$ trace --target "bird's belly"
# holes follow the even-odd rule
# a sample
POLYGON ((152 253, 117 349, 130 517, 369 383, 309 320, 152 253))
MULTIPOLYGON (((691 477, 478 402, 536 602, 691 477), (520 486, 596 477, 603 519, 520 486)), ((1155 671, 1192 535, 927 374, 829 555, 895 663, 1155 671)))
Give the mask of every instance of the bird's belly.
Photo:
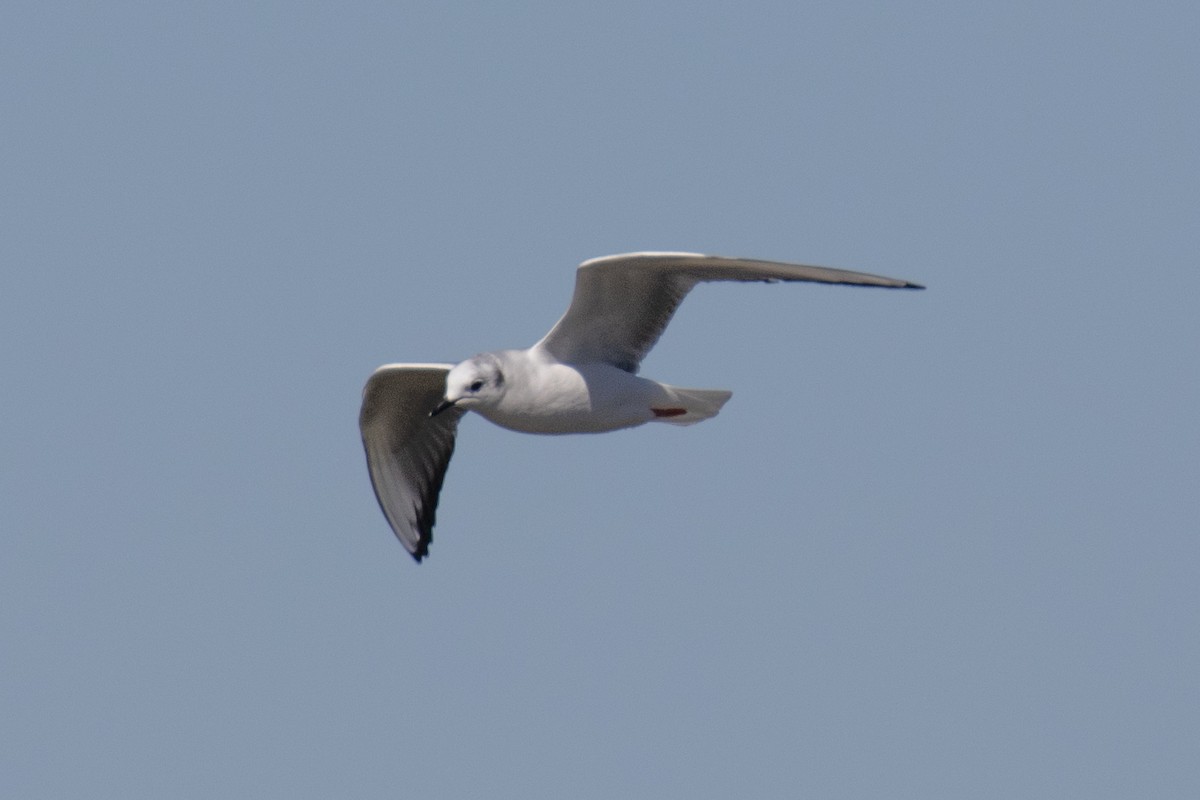
POLYGON ((649 421, 654 414, 647 408, 625 410, 613 410, 600 414, 594 410, 574 409, 546 409, 535 411, 526 410, 519 413, 506 413, 500 409, 479 410, 480 414, 496 425, 519 432, 540 434, 600 433, 636 426, 649 421))
POLYGON ((611 431, 640 425, 654 418, 650 401, 660 389, 657 384, 607 365, 591 365, 584 367, 557 365, 541 373, 541 379, 519 389, 510 390, 502 402, 491 408, 476 409, 493 423, 515 431, 544 434, 595 433, 611 431))

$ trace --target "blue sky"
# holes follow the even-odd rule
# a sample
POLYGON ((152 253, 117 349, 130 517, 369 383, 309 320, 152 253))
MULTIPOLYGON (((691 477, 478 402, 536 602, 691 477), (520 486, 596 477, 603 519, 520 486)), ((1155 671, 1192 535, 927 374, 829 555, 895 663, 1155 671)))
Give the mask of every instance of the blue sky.
POLYGON ((330 4, 8 4, 0 14, 0 264, 0 548, 0 794, 16 797, 1194 797, 1200 790, 1200 314, 1200 122, 1194 4, 1075 3, 403 4, 330 4), (528 437, 467 417, 446 484, 430 560, 417 567, 391 535, 371 493, 355 422, 362 382, 387 361, 448 361, 537 340, 567 306, 576 263, 596 255, 669 248, 822 264, 919 280, 923 294, 812 286, 710 285, 694 291, 643 369, 673 384, 734 390, 722 415, 697 427, 652 426, 605 436, 528 437))

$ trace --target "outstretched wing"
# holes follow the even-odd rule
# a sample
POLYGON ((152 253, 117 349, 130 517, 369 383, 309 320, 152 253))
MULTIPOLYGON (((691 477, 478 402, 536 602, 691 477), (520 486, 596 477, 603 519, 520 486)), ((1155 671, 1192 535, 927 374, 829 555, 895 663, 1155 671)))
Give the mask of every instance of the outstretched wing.
POLYGON ((452 408, 431 418, 430 413, 443 397, 449 364, 388 364, 377 369, 365 384, 359 422, 370 476, 379 505, 398 539, 418 562, 426 555, 431 541, 438 497, 454 447, 457 424, 464 411, 452 408))
POLYGON ((556 359, 568 363, 607 362, 629 372, 636 372, 642 359, 656 343, 681 301, 697 283, 711 281, 752 281, 763 282, 800 281, 895 288, 924 288, 908 281, 824 267, 686 253, 647 253, 608 256, 583 262, 577 270, 575 290, 567 312, 535 347, 542 348, 556 359))

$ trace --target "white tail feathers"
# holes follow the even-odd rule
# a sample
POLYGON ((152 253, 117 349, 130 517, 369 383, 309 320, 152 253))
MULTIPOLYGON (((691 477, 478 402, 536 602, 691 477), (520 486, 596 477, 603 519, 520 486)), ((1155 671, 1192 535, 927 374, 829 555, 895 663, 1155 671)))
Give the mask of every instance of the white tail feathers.
POLYGON ((669 401, 662 403, 655 403, 653 410, 657 421, 680 425, 691 425, 717 415, 723 406, 732 397, 732 392, 725 390, 717 390, 684 388, 664 385, 669 401))

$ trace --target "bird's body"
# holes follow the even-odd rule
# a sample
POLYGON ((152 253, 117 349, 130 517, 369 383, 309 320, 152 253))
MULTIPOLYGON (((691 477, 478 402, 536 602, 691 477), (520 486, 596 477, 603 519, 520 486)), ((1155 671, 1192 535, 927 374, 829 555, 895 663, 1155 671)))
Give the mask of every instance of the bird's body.
POLYGON ((641 361, 662 333, 679 303, 696 283, 707 281, 805 281, 899 288, 924 288, 906 281, 828 268, 683 253, 638 253, 591 260, 579 266, 574 296, 567 312, 543 339, 526 350, 504 350, 482 353, 458 364, 390 364, 377 369, 365 386, 360 425, 373 486, 382 509, 398 538, 418 561, 428 553, 438 496, 452 452, 458 419, 469 409, 502 427, 521 432, 542 434, 597 433, 637 426, 654 420, 684 426, 715 416, 732 394, 725 390, 680 388, 635 375, 641 361))
POLYGON ((694 422, 709 416, 706 405, 693 402, 692 418, 688 418, 688 399, 680 392, 713 391, 727 400, 730 393, 717 390, 684 390, 641 377, 605 363, 574 365, 559 362, 537 347, 526 350, 507 350, 484 354, 478 358, 495 359, 505 377, 505 390, 494 404, 481 404, 471 409, 496 425, 518 432, 542 434, 597 433, 622 429, 657 420, 675 423, 694 422))

